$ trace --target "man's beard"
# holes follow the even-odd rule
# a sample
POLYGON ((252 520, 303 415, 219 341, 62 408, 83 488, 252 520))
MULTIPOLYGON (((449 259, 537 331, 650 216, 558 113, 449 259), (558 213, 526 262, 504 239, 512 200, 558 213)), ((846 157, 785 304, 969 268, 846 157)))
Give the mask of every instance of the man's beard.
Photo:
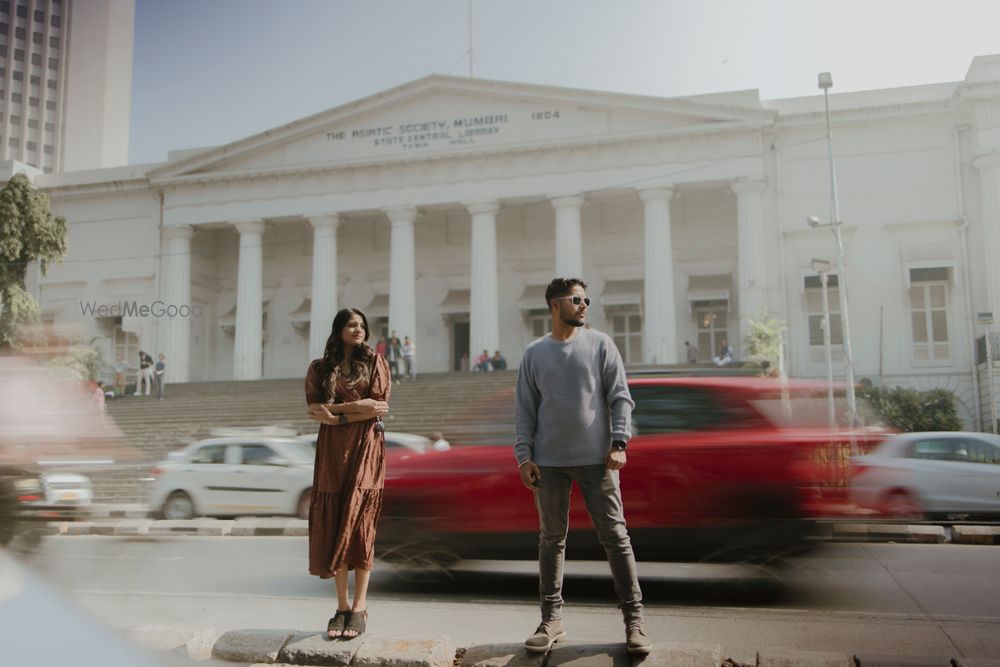
POLYGON ((567 318, 565 317, 561 318, 564 324, 575 327, 579 328, 584 326, 584 320, 583 316, 574 316, 571 318, 567 318))

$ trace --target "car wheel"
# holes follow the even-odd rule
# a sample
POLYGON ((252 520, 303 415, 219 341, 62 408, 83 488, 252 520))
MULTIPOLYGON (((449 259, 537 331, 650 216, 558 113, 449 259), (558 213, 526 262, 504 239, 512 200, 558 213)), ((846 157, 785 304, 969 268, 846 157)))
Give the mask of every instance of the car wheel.
POLYGON ((919 499, 911 492, 904 490, 896 490, 888 495, 883 504, 883 510, 885 515, 889 518, 896 519, 921 520, 925 519, 925 511, 919 499))
POLYGON ((311 498, 312 488, 304 490, 300 497, 297 508, 297 514, 298 518, 307 520, 309 518, 309 514, 311 502, 311 498))
POLYGON ((193 502, 190 496, 186 493, 182 491, 174 491, 166 500, 163 507, 162 514, 166 520, 179 520, 190 519, 195 516, 195 510, 193 502))

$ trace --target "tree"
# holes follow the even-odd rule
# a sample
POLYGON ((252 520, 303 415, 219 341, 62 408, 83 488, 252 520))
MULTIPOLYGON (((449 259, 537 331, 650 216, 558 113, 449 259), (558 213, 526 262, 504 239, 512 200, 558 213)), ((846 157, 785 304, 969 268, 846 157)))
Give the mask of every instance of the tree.
POLYGON ((88 345, 79 340, 60 354, 47 359, 45 363, 50 367, 63 369, 68 371, 77 379, 81 381, 96 381, 100 370, 104 363, 103 356, 99 349, 94 346, 97 339, 91 339, 88 345))
POLYGON ((760 369, 765 373, 778 368, 782 351, 781 338, 786 327, 783 321, 773 317, 767 312, 763 310, 756 317, 749 320, 749 334, 743 339, 747 352, 745 361, 747 366, 760 369))
POLYGON ((933 389, 925 392, 902 387, 888 388, 879 388, 863 385, 858 395, 867 402, 884 423, 905 432, 962 430, 962 423, 957 413, 956 398, 952 392, 945 389, 933 389))
POLYGON ((31 262, 38 261, 42 275, 46 275, 48 263, 62 259, 67 251, 67 228, 65 218, 51 214, 47 195, 35 189, 24 174, 19 173, 10 180, 0 193, 0 350, 15 350, 21 347, 20 331, 24 325, 37 323, 40 315, 39 306, 33 297, 27 292, 25 283, 28 267, 31 262))

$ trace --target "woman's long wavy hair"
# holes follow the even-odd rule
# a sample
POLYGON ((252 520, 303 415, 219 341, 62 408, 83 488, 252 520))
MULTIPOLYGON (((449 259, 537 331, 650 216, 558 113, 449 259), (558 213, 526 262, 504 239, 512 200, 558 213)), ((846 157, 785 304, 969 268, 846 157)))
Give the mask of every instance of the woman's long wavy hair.
POLYGON ((321 377, 326 378, 325 384, 328 394, 332 398, 334 385, 341 372, 341 365, 345 358, 345 353, 342 332, 353 315, 360 316, 365 332, 365 338, 361 345, 357 346, 354 350, 350 360, 350 371, 346 376, 350 385, 355 385, 362 381, 370 381, 374 357, 374 351, 367 343, 370 335, 367 317, 363 311, 353 308, 346 308, 339 311, 333 321, 331 333, 326 343, 321 368, 321 377))

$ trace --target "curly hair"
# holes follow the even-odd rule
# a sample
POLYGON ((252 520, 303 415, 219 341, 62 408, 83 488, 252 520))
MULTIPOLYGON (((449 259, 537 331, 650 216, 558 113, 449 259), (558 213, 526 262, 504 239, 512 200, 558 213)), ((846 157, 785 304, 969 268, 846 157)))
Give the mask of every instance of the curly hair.
POLYGON ((368 321, 364 312, 355 308, 346 308, 339 311, 333 321, 331 333, 327 340, 321 363, 321 377, 326 379, 323 384, 329 394, 329 398, 333 397, 333 387, 341 372, 341 366, 345 358, 345 353, 342 335, 343 330, 354 315, 360 316, 365 333, 364 341, 353 350, 350 361, 350 371, 346 376, 351 386, 370 381, 375 357, 374 351, 367 343, 370 335, 368 321))

